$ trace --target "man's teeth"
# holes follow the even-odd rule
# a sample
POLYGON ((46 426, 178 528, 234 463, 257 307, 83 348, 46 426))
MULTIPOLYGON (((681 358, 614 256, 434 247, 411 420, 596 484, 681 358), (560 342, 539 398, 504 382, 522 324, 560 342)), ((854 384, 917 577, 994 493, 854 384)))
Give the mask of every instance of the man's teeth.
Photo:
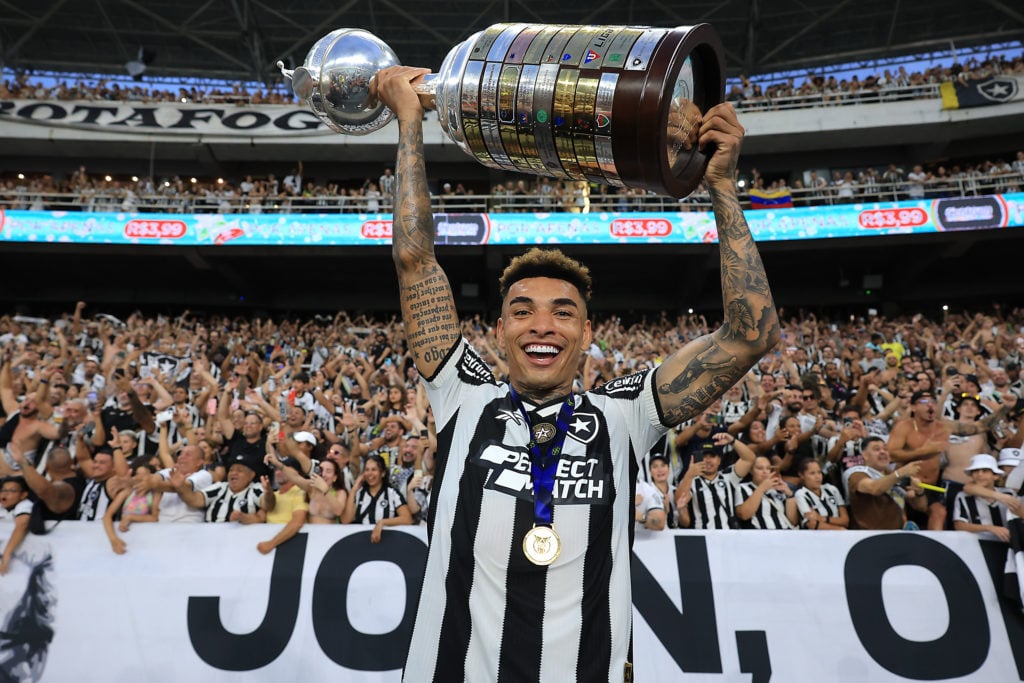
POLYGON ((550 354, 554 355, 559 353, 561 351, 558 347, 547 345, 534 344, 532 345, 528 345, 525 349, 526 353, 546 354, 550 354))

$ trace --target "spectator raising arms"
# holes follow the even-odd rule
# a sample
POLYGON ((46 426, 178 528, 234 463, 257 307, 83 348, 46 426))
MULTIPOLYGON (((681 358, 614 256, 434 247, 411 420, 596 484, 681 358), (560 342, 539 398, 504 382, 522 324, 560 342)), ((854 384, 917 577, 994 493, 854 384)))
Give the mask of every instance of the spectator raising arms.
POLYGON ((927 509, 927 500, 917 487, 912 485, 920 468, 918 463, 912 462, 890 470, 890 458, 885 442, 877 437, 868 437, 862 447, 864 465, 856 466, 846 472, 853 523, 851 528, 874 530, 894 530, 904 528, 907 523, 905 509, 909 505, 920 511, 927 509))

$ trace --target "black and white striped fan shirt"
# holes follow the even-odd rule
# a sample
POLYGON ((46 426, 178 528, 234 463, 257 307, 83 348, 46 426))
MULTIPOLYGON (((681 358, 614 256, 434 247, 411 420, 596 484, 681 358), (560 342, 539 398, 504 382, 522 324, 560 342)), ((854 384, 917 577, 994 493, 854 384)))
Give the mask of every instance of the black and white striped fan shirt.
POLYGON ((113 499, 107 488, 109 479, 101 481, 88 479, 79 504, 78 519, 82 521, 94 521, 103 519, 109 506, 113 499))
POLYGON ((260 508, 263 489, 259 484, 251 483, 244 489, 236 494, 232 492, 227 481, 215 483, 201 490, 205 501, 205 522, 228 522, 232 511, 236 509, 245 514, 255 514, 260 508))
MULTIPOLYGON (((1010 516, 1008 509, 1002 502, 993 502, 967 494, 961 490, 956 496, 954 506, 953 521, 961 521, 966 523, 990 526, 1000 526, 1005 527, 1010 516)), ((1013 493, 1007 489, 997 488, 1002 493, 1013 493)))
POLYGON ((846 505, 843 495, 837 487, 824 482, 821 486, 821 495, 817 494, 805 487, 801 487, 796 491, 795 496, 800 519, 804 519, 807 513, 813 510, 823 519, 830 517, 835 518, 840 516, 840 508, 846 505))
POLYGON ((382 485, 376 496, 371 493, 368 486, 364 484, 355 494, 355 505, 356 511, 353 523, 374 525, 378 521, 396 516, 399 507, 406 504, 404 497, 399 492, 389 485, 382 485))
POLYGON ((687 503, 693 529, 723 529, 732 528, 730 522, 735 517, 736 495, 736 488, 742 480, 735 473, 731 466, 719 471, 713 479, 708 479, 702 476, 695 477, 691 484, 691 500, 687 503))
MULTIPOLYGON (((425 385, 438 425, 438 448, 428 530, 430 545, 424 583, 404 675, 406 682, 573 681, 622 681, 630 647, 632 618, 630 564, 634 512, 633 495, 639 459, 665 432, 656 406, 652 375, 648 371, 610 381, 597 390, 577 395, 554 485, 553 525, 563 544, 558 558, 548 568, 530 564, 523 552, 523 538, 535 523, 528 429, 505 384, 497 384, 488 368, 466 341, 460 339, 425 385)), ((532 420, 554 423, 562 401, 527 408, 532 420)))
MULTIPOLYGON (((789 530, 795 528, 786 516, 785 504, 787 499, 780 491, 768 490, 763 494, 758 510, 749 521, 751 527, 755 529, 768 530, 789 530)), ((758 486, 751 481, 744 481, 737 488, 737 505, 741 504, 752 496, 758 486)))

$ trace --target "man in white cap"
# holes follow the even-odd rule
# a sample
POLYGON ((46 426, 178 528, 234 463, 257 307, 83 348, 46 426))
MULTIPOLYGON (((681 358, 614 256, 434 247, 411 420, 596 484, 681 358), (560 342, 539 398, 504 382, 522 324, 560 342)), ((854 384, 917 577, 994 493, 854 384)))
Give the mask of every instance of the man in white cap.
POLYGON ((308 431, 301 430, 292 432, 289 439, 295 443, 286 445, 290 446, 288 454, 292 455, 299 464, 299 470, 304 476, 309 477, 312 471, 314 464, 312 457, 312 452, 318 442, 314 434, 308 431))
MULTIPOLYGON (((982 497, 968 494, 966 490, 957 494, 954 505, 954 528, 961 531, 986 532, 993 534, 1000 540, 1008 543, 1010 538, 1009 529, 1005 526, 1010 513, 1006 505, 998 501, 992 501, 982 497)), ((996 478, 1003 474, 994 457, 989 454, 974 455, 965 470, 974 485, 992 491, 996 491, 996 478)))
POLYGON ((1022 452, 1020 448, 1004 448, 1000 450, 997 464, 1004 472, 1004 485, 1009 488, 1009 480, 1016 468, 1020 463, 1022 452))
POLYGON ((98 357, 94 355, 87 355, 82 363, 75 368, 72 375, 71 383, 80 386, 81 395, 91 392, 102 392, 106 384, 106 379, 100 371, 100 362, 98 357))
POLYGON ((1024 467, 1017 467, 1021 457, 1022 449, 1016 448, 1005 448, 1001 450, 997 466, 1005 473, 1003 487, 997 487, 989 488, 970 481, 964 485, 963 492, 967 495, 993 503, 1000 503, 1016 516, 1024 516, 1024 467))
MULTIPOLYGON (((1024 450, 1017 448, 1005 448, 1000 451, 1000 458, 998 464, 1006 473, 1004 480, 1004 486, 1012 495, 1021 500, 1024 495, 1024 467, 1019 467, 1021 458, 1024 458, 1024 450)), ((1024 511, 1024 510, 1014 510, 1019 517, 1024 511)))

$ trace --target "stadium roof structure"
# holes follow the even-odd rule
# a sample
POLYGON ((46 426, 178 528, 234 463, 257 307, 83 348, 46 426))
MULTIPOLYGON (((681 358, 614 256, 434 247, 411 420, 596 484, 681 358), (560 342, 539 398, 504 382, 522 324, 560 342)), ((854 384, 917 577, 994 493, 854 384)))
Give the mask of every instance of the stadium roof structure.
POLYGON ((336 28, 355 27, 370 30, 392 46, 403 63, 437 69, 450 48, 480 29, 499 22, 675 26, 713 23, 724 41, 729 76, 770 73, 982 45, 1024 39, 1024 9, 1007 0, 657 0, 597 0, 587 3, 554 3, 547 0, 448 0, 428 3, 417 0, 335 0, 329 3, 298 0, 178 0, 158 3, 141 0, 44 0, 32 3, 0 0, 0 65, 17 70, 125 74, 128 62, 146 61, 146 76, 191 76, 233 80, 272 82, 279 77, 273 64, 280 59, 292 65, 301 64, 308 49, 319 37, 336 28))

